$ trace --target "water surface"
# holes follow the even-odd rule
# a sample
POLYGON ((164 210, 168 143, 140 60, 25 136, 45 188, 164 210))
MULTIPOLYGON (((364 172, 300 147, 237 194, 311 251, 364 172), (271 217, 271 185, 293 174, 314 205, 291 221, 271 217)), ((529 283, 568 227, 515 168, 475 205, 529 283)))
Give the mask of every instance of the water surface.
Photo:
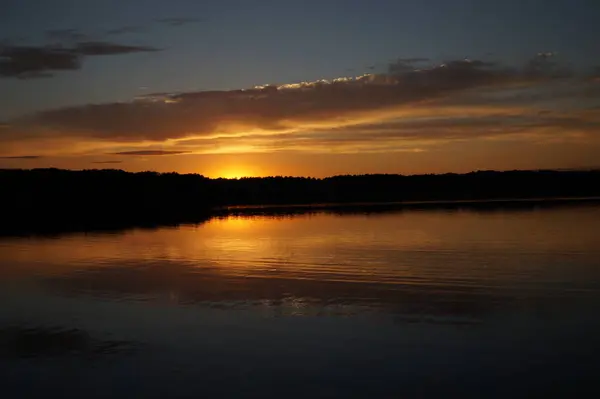
POLYGON ((476 397, 579 396, 594 388, 600 350, 600 206, 590 205, 488 211, 428 209, 371 214, 334 214, 323 212, 289 215, 215 218, 203 224, 97 233, 75 233, 45 237, 4 237, 0 239, 0 376, 2 397, 341 397, 417 397, 455 394, 476 397))

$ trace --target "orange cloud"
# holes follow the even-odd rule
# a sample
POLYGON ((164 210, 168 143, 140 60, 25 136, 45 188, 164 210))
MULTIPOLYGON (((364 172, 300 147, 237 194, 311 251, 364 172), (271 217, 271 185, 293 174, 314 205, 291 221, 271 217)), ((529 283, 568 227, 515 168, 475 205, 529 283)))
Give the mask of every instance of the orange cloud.
POLYGON ((0 132, 0 140, 3 144, 2 154, 16 156, 39 149, 41 154, 81 155, 115 153, 123 155, 141 155, 197 153, 230 153, 288 151, 339 152, 382 151, 423 151, 429 146, 457 140, 514 138, 532 131, 559 130, 585 132, 597 131, 599 121, 586 113, 591 104, 600 103, 600 91, 596 84, 572 75, 549 60, 553 55, 543 53, 521 68, 509 68, 476 60, 456 60, 441 65, 423 66, 424 60, 401 60, 390 66, 389 73, 290 84, 258 86, 250 89, 177 93, 160 93, 136 98, 130 102, 86 105, 45 111, 7 122, 0 132), (570 106, 561 115, 556 112, 566 104, 570 106))

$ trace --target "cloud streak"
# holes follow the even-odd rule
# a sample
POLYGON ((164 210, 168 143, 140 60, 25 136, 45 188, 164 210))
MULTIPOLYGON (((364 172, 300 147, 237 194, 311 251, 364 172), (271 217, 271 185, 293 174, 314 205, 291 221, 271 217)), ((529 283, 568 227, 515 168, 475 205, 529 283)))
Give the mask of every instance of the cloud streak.
POLYGON ((127 54, 139 52, 152 52, 161 51, 157 48, 146 46, 136 46, 100 41, 89 41, 85 42, 81 42, 77 44, 74 50, 76 53, 82 56, 91 56, 112 55, 127 54))
POLYGON ((21 156, 4 156, 0 157, 0 159, 12 159, 27 160, 31 160, 43 158, 42 156, 32 155, 25 155, 21 156))
MULTIPOLYGON (((72 71, 81 69, 84 59, 91 56, 121 55, 142 52, 150 52, 161 51, 157 48, 146 46, 136 46, 104 41, 79 41, 66 45, 64 43, 43 45, 22 45, 0 44, 0 78, 12 78, 25 79, 45 77, 51 77, 55 72, 64 71, 72 71)), ((61 34, 79 38, 79 36, 67 29, 61 34)), ((54 31, 54 35, 59 34, 54 31)))
POLYGON ((189 153, 185 151, 175 151, 153 150, 141 150, 139 151, 124 151, 120 152, 112 153, 112 155, 118 155, 141 156, 158 156, 173 155, 177 155, 189 153))
POLYGON ((183 17, 172 17, 168 18, 164 18, 158 19, 155 21, 169 26, 176 27, 177 27, 189 24, 197 23, 201 21, 199 18, 183 17))

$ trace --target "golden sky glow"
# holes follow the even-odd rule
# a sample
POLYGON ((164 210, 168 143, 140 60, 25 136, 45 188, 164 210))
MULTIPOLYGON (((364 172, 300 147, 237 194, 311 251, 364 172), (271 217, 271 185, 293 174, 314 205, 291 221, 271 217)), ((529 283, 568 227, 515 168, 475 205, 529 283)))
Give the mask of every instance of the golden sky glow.
POLYGON ((85 105, 44 111, 4 122, 0 131, 0 167, 20 167, 113 168, 201 173, 210 177, 238 178, 248 176, 283 175, 305 175, 320 176, 349 173, 421 173, 456 172, 484 169, 595 167, 599 164, 594 154, 600 150, 600 83, 581 76, 554 77, 551 71, 501 68, 481 61, 459 60, 438 65, 394 73, 287 84, 258 86, 243 90, 172 93, 140 96, 129 102, 85 105))

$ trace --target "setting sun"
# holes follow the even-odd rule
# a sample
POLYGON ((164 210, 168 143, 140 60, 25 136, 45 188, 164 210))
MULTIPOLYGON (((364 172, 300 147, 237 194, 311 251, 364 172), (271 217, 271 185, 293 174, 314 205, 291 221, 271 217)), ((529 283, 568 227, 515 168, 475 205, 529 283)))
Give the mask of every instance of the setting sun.
POLYGON ((248 174, 249 173, 238 171, 226 171, 228 172, 223 172, 218 176, 220 177, 228 179, 239 179, 243 177, 253 177, 248 174))
POLYGON ((210 177, 232 179, 239 179, 245 177, 258 177, 257 171, 251 168, 244 166, 235 166, 228 168, 222 169, 210 174, 210 177))

